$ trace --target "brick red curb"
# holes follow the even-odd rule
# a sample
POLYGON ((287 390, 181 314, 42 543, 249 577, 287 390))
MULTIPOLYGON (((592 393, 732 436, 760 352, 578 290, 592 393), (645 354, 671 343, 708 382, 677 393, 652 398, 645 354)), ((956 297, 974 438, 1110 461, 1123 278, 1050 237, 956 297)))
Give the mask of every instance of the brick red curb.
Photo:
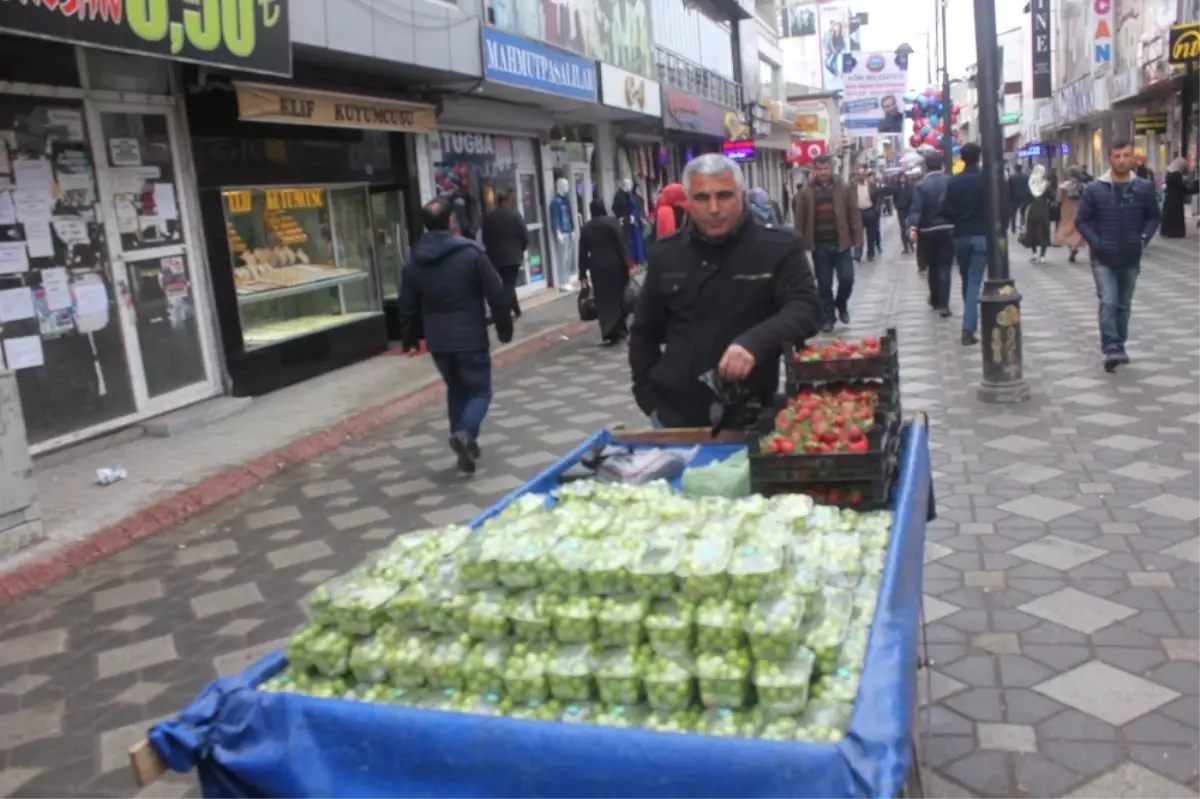
MULTIPOLYGON (((441 398, 444 394, 444 385, 437 379, 402 397, 360 412, 324 430, 306 435, 285 446, 224 471, 40 559, 10 572, 0 573, 0 604, 45 586, 236 496, 278 474, 335 448, 350 438, 359 436, 441 398)), ((493 359, 494 368, 503 368, 549 347, 565 336, 573 336, 592 328, 595 323, 575 322, 558 327, 496 354, 493 359)))

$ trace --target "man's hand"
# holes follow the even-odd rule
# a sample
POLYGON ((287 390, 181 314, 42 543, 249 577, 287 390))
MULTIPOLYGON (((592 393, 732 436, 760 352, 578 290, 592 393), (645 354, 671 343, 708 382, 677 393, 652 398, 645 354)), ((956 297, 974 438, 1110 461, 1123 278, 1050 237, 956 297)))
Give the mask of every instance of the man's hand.
POLYGON ((914 228, 909 231, 909 238, 912 244, 916 244, 918 240, 918 230, 914 228))
POLYGON ((718 366, 718 372, 721 377, 727 380, 738 381, 744 380, 752 371, 756 362, 755 356, 739 344, 731 344, 722 357, 718 366))

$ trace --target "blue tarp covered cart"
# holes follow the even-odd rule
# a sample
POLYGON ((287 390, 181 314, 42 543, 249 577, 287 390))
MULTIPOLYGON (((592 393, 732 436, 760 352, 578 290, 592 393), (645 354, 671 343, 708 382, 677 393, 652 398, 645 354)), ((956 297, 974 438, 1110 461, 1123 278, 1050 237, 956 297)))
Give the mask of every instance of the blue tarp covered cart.
MULTIPOLYGON (((932 494, 927 425, 919 420, 906 426, 894 507, 895 519, 855 708, 846 737, 834 745, 713 737, 484 716, 254 690, 286 665, 282 651, 268 656, 240 674, 216 680, 174 719, 158 724, 130 755, 136 778, 145 783, 166 769, 197 770, 205 797, 891 797, 904 794, 912 762, 923 573, 924 531, 932 494)), ((648 437, 665 435, 602 431, 472 522, 480 524, 522 493, 552 491, 560 475, 600 442, 649 444, 648 437)), ((703 444, 698 462, 722 459, 743 445, 736 443, 703 444)))

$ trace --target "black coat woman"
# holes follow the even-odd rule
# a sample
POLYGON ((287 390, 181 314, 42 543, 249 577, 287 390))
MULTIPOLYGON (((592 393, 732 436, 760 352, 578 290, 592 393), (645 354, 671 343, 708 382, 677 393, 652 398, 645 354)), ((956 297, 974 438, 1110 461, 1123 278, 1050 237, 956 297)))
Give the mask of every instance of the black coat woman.
POLYGON ((590 205, 592 218, 583 227, 580 234, 579 253, 579 274, 581 285, 590 286, 593 296, 602 338, 606 346, 613 346, 626 338, 628 331, 626 322, 627 316, 624 300, 625 291, 630 279, 629 272, 631 260, 623 231, 616 217, 609 216, 602 200, 594 198, 590 205))
POLYGON ((1196 188, 1185 180, 1186 160, 1178 157, 1168 167, 1165 174, 1160 235, 1165 238, 1182 238, 1186 236, 1185 207, 1189 196, 1196 193, 1196 188))

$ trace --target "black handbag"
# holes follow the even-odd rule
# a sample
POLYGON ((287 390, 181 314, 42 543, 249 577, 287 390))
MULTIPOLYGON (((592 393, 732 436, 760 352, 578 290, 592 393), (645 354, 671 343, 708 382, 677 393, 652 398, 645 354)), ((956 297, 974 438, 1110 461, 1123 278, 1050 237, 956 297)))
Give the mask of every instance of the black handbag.
POLYGON ((589 322, 597 320, 598 316, 595 302, 590 285, 581 288, 577 297, 577 306, 580 320, 584 322, 589 322))

